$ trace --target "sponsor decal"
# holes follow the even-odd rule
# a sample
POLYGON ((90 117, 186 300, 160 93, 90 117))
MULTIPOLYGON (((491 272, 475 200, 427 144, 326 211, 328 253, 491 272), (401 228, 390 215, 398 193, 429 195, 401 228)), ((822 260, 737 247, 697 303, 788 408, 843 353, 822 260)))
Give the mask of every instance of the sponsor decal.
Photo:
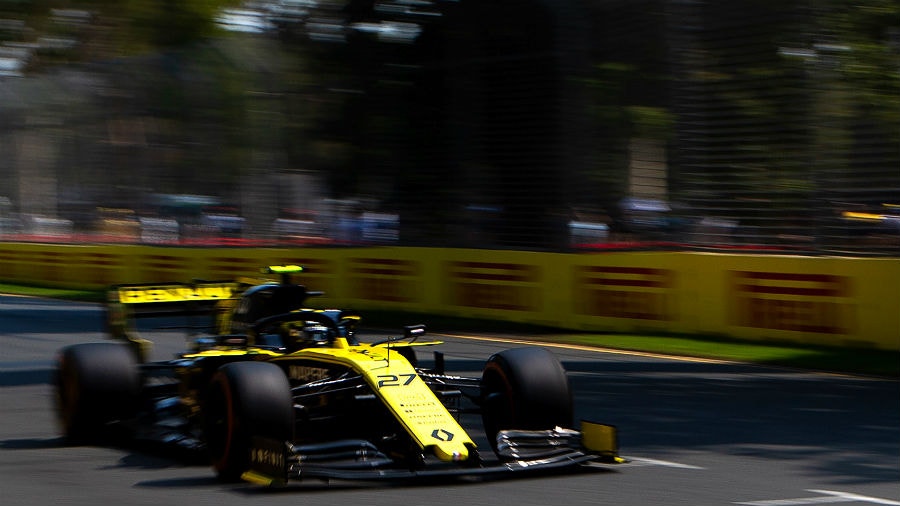
POLYGON ((541 293, 539 284, 541 280, 541 272, 539 266, 520 264, 489 262, 448 262, 449 286, 448 303, 452 305, 476 308, 523 311, 538 311, 541 303, 541 293))
POLYGON ((110 285, 114 284, 113 271, 120 265, 119 256, 111 254, 94 252, 81 255, 73 255, 72 263, 83 267, 78 270, 77 279, 103 285, 110 285))
POLYGON ((296 365, 290 365, 288 369, 288 374, 289 378, 300 381, 305 382, 317 381, 326 379, 330 377, 329 370, 324 368, 296 365))
POLYGON ((826 334, 846 334, 852 326, 853 306, 844 299, 851 296, 851 280, 847 277, 824 274, 809 274, 731 271, 731 288, 734 294, 733 324, 747 327, 826 334))
POLYGON ((392 404, 401 410, 397 413, 409 423, 424 429, 428 427, 445 423, 448 417, 452 418, 448 413, 446 408, 425 386, 425 392, 412 387, 408 389, 392 389, 390 395, 393 400, 392 404))
POLYGON ((42 267, 39 274, 41 280, 52 280, 56 281, 66 278, 65 273, 68 269, 69 257, 62 253, 47 251, 39 251, 33 253, 28 260, 42 267))
POLYGON ((674 271, 667 269, 636 267, 616 267, 582 266, 576 268, 575 297, 576 312, 582 315, 647 320, 669 321, 673 319, 671 307, 674 271))
POLYGON ((179 271, 184 268, 186 259, 177 256, 161 255, 145 255, 140 264, 146 273, 150 274, 154 278, 164 280, 173 278, 169 271, 179 271))
POLYGON ((221 285, 199 286, 194 287, 182 285, 163 285, 159 286, 134 288, 123 287, 119 289, 119 301, 126 304, 156 302, 168 302, 198 300, 214 300, 232 298, 232 288, 228 285, 221 285))
POLYGON ((211 257, 209 260, 211 279, 227 279, 236 275, 236 274, 251 275, 259 272, 259 260, 254 258, 232 257, 211 257))
POLYGON ((272 477, 284 477, 286 469, 286 452, 285 443, 269 439, 257 437, 253 437, 251 441, 250 458, 250 468, 267 476, 272 477))
POLYGON ((255 448, 251 450, 251 463, 257 466, 264 467, 268 467, 276 469, 283 469, 285 461, 283 452, 276 451, 268 449, 255 448))
POLYGON ((400 302, 417 302, 419 290, 417 281, 419 273, 419 263, 414 261, 391 259, 356 258, 350 260, 350 273, 352 277, 354 291, 357 298, 377 301, 400 302))

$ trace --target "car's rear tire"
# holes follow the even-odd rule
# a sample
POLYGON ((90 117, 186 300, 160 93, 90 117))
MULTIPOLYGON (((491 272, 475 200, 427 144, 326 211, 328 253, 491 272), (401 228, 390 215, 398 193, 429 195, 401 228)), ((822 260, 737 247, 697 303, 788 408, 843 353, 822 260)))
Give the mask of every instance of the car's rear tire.
POLYGON ((222 366, 213 377, 206 397, 204 411, 206 440, 213 466, 219 478, 225 481, 236 481, 248 469, 251 439, 256 436, 282 441, 290 441, 293 435, 293 403, 288 379, 282 370, 275 364, 264 362, 234 362, 222 366))
POLYGON ((134 416, 138 408, 141 384, 137 360, 133 349, 124 344, 112 343, 84 343, 66 347, 60 353, 55 377, 57 411, 64 438, 74 443, 100 440, 111 434, 107 429, 108 423, 134 416))
POLYGON ((573 406, 569 382, 564 368, 555 356, 544 348, 534 347, 522 347, 503 351, 490 356, 483 370, 481 384, 482 416, 486 435, 492 448, 497 451, 496 435, 499 431, 511 429, 526 430, 544 430, 572 426, 573 406))

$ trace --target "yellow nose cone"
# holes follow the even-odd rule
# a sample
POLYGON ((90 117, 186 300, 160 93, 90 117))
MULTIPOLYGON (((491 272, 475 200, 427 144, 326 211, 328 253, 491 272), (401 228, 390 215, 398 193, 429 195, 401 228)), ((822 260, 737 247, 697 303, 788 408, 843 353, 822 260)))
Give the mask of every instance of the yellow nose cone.
POLYGON ((458 462, 467 460, 469 456, 469 450, 466 445, 453 442, 444 442, 433 446, 433 452, 438 459, 444 462, 458 462))

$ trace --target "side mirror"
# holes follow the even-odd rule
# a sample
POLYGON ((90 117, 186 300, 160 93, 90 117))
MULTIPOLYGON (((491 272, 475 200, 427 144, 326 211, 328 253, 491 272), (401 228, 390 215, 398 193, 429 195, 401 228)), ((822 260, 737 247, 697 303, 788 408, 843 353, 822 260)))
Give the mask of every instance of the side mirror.
POLYGON ((410 339, 414 340, 426 334, 425 325, 423 324, 416 325, 404 326, 404 339, 410 339))

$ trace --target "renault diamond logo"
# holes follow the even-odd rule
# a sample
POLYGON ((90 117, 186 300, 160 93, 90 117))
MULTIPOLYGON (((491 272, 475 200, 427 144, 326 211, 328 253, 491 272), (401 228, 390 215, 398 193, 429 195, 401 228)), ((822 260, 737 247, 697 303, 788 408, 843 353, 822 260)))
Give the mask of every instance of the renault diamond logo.
POLYGON ((454 434, 447 431, 443 429, 436 429, 431 433, 432 437, 438 440, 448 442, 453 440, 454 434))

